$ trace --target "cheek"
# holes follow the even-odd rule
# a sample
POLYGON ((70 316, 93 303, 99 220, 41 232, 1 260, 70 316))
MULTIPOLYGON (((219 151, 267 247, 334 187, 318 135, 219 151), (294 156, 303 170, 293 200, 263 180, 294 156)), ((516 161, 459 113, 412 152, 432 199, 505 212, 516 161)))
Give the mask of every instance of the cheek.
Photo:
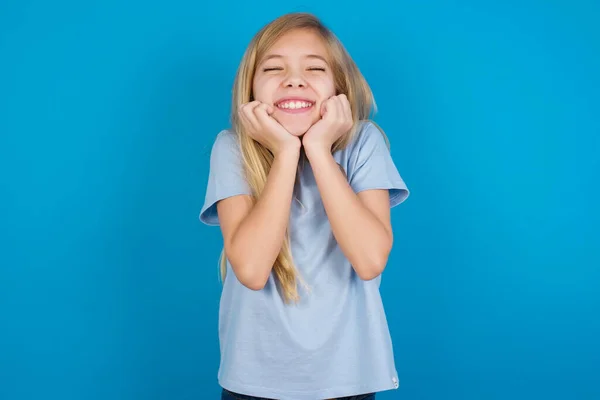
POLYGON ((329 77, 327 80, 327 85, 329 97, 336 95, 335 83, 333 77, 329 77))
POLYGON ((277 85, 278 84, 271 79, 263 78, 254 79, 253 88, 253 94, 254 100, 257 100, 261 102, 271 104, 277 85))
POLYGON ((329 77, 324 77, 315 80, 311 85, 317 90, 318 94, 321 99, 326 99, 331 97, 335 95, 335 85, 333 79, 329 77))

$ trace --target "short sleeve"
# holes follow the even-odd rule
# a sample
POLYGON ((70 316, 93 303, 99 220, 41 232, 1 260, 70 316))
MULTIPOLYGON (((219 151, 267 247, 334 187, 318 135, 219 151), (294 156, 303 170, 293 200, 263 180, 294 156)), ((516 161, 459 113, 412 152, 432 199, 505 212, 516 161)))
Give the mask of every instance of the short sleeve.
POLYGON ((352 159, 354 160, 353 165, 349 178, 350 185, 356 193, 366 190, 375 189, 388 189, 390 196, 390 208, 402 203, 409 195, 409 191, 394 162, 384 136, 377 126, 369 121, 362 129, 357 138, 357 142, 353 150, 356 154, 352 159))
POLYGON ((211 151, 210 160, 209 174, 204 204, 201 210, 199 217, 200 221, 208 225, 217 226, 219 225, 217 209, 217 202, 226 198, 244 194, 251 195, 251 190, 245 178, 243 168, 240 148, 235 134, 229 131, 221 131, 217 136, 215 140, 211 151))

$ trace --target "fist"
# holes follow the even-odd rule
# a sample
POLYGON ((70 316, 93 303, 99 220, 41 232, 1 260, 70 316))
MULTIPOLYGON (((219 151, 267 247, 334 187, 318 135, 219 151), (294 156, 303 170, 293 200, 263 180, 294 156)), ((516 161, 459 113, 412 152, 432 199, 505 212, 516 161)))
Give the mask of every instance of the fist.
POLYGON ((241 122, 248 135, 271 151, 275 155, 288 148, 299 148, 301 143, 299 138, 291 134, 278 122, 271 116, 275 111, 274 107, 268 104, 257 101, 252 101, 241 106, 238 112, 241 122))
POLYGON ((306 147, 318 147, 330 151, 334 143, 341 137, 349 132, 353 125, 352 111, 348 100, 346 94, 341 94, 332 97, 323 102, 321 108, 321 117, 307 132, 303 138, 303 145, 306 147))

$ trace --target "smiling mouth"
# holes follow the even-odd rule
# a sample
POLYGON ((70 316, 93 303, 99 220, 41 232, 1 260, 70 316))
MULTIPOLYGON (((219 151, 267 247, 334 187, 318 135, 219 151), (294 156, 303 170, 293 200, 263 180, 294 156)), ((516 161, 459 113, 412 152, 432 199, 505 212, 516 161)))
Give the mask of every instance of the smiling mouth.
POLYGON ((276 108, 288 113, 298 113, 305 112, 309 110, 313 107, 314 103, 309 101, 291 100, 287 101, 282 101, 276 104, 276 108))

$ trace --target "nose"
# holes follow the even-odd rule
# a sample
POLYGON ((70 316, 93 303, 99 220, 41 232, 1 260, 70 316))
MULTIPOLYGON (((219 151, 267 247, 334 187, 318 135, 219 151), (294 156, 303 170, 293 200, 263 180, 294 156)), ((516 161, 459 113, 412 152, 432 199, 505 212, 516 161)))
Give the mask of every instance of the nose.
POLYGON ((306 83, 302 74, 294 71, 291 71, 285 79, 283 83, 285 87, 305 87, 306 83))

